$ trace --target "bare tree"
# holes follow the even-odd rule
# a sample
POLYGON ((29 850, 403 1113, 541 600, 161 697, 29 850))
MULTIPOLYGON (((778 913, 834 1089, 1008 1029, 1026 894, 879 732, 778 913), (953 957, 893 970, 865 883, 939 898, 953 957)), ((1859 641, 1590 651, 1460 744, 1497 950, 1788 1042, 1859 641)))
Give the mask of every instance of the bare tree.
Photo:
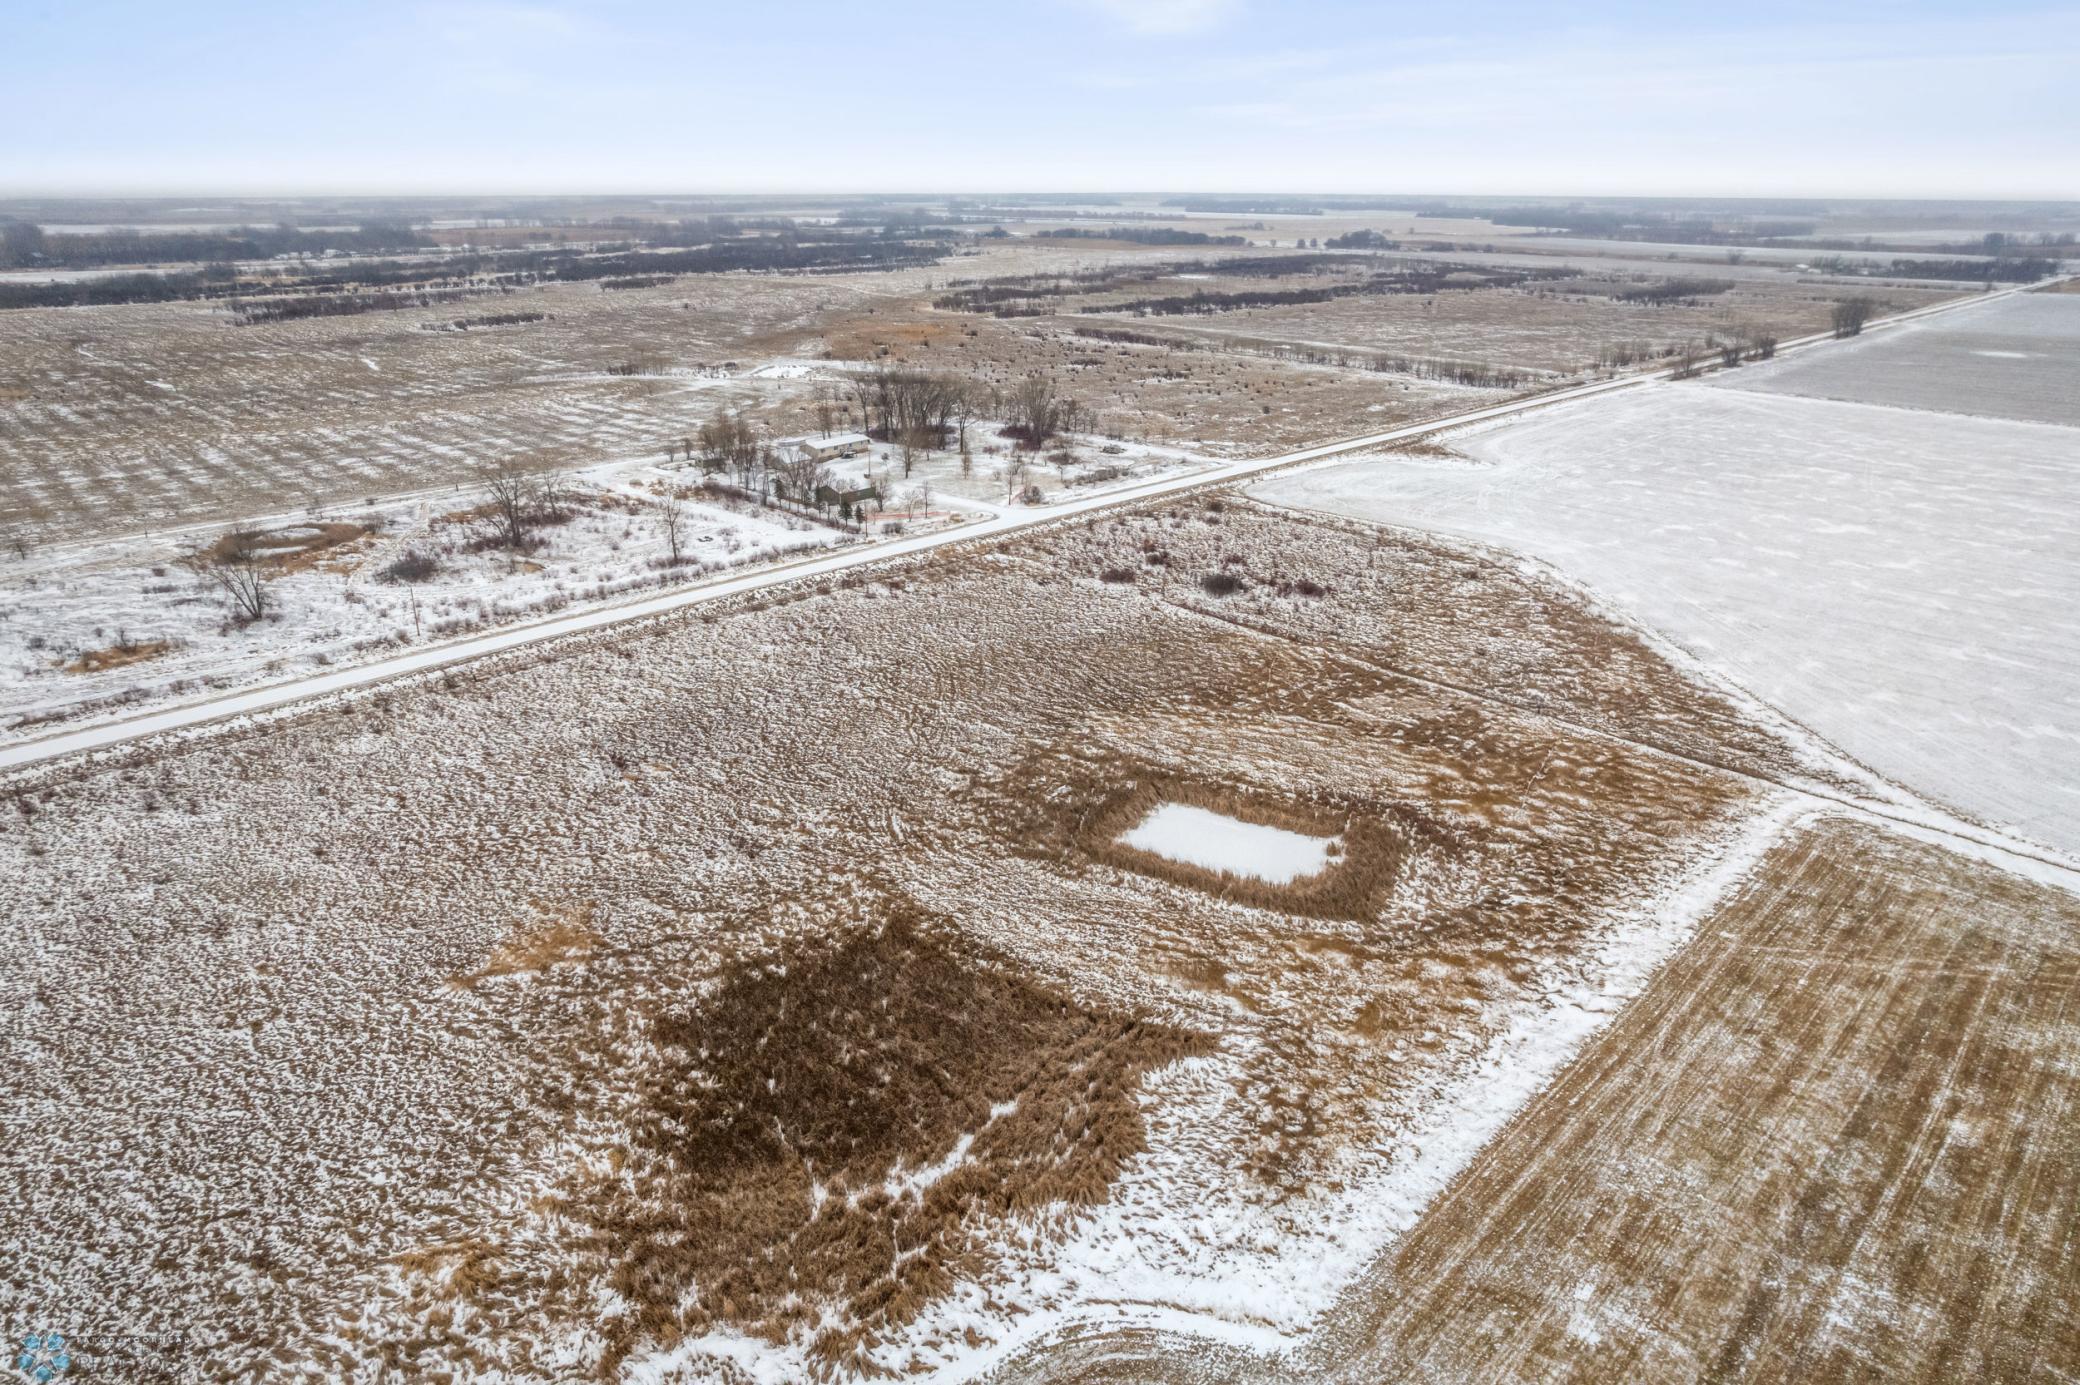
POLYGON ((183 566, 223 593, 230 601, 235 619, 244 625, 264 618, 275 605, 272 588, 278 573, 258 547, 256 532, 234 528, 209 544, 192 551, 181 560, 183 566))
POLYGON ((535 532, 543 525, 556 518, 562 495, 552 480, 540 474, 526 472, 506 465, 494 473, 487 486, 482 506, 498 546, 513 552, 522 552, 533 546, 535 532))
POLYGON ((691 530, 691 515, 676 494, 668 492, 651 503, 651 510, 667 549, 667 565, 675 568, 685 561, 684 549, 691 530))
POLYGON ((1063 426, 1062 405, 1055 382, 1049 374, 1035 371, 1013 386, 1005 401, 1010 429, 1028 449, 1038 450, 1063 426))
POLYGON ((876 393, 870 377, 863 375, 856 375, 850 378, 850 386, 861 415, 861 431, 871 436, 875 434, 873 409, 876 393))
POLYGON ((1860 335, 1864 327, 1875 313, 1876 304, 1869 297, 1856 297, 1844 300, 1834 305, 1832 312, 1833 335, 1839 339, 1860 335))
POLYGON ((963 381, 956 383, 951 405, 957 430, 958 446, 964 458, 969 457, 968 428, 977 404, 977 388, 971 383, 963 381))
POLYGON ((899 369, 880 366, 871 377, 873 404, 879 410, 882 433, 891 442, 926 448, 944 446, 945 433, 956 409, 961 391, 959 383, 949 377, 912 369, 899 369))
POLYGON ((756 425, 744 415, 735 411, 727 411, 703 424, 699 431, 699 443, 704 466, 711 470, 727 470, 738 474, 747 490, 762 460, 763 444, 756 425))
POLYGON ((817 428, 822 436, 827 437, 831 434, 839 403, 837 389, 833 382, 822 378, 816 385, 813 400, 817 428))
POLYGON ((816 504, 818 491, 830 485, 830 472, 827 466, 803 450, 797 449, 782 455, 776 463, 777 476, 786 495, 796 503, 804 505, 816 504))

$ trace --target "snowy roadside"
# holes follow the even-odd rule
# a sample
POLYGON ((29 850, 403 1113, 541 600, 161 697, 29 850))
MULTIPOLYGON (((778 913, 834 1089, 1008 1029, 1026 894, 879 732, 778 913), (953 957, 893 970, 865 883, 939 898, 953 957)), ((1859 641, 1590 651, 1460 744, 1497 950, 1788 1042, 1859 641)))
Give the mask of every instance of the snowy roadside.
POLYGON ((996 429, 977 424, 978 456, 919 451, 907 463, 886 445, 831 466, 834 481, 880 494, 854 521, 795 507, 765 505, 703 487, 700 471, 623 458, 559 477, 569 517, 540 528, 537 545, 521 552, 486 543, 481 489, 448 487, 372 505, 334 507, 252 521, 275 561, 265 615, 252 619, 192 566, 192 557, 230 531, 217 525, 0 554, 0 745, 127 717, 169 702, 206 698, 366 663, 566 612, 598 609, 643 592, 688 588, 819 552, 924 534, 1110 492, 1212 464, 1176 449, 1068 437, 1042 455, 1020 458, 996 429), (677 559, 658 501, 678 496, 677 559), (433 560, 407 580, 397 566, 408 557, 433 560))

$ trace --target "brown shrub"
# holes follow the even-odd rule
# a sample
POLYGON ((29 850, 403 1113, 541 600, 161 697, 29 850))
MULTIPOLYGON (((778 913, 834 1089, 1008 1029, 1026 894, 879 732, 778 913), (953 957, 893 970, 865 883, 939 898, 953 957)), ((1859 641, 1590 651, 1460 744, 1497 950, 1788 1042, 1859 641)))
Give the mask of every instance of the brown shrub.
POLYGON ((332 551, 355 543, 371 534, 369 526, 345 522, 320 522, 288 525, 276 529, 235 531, 222 535, 207 550, 208 556, 219 562, 243 559, 262 562, 287 573, 311 568, 332 551))

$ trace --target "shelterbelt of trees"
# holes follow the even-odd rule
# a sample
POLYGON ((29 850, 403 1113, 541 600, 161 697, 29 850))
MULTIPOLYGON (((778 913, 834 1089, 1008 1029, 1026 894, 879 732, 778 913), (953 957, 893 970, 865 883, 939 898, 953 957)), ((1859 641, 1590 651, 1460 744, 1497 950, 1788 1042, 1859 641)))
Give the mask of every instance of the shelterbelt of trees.
MULTIPOLYGON (((703 222, 661 224, 642 237, 589 246, 413 254, 408 258, 330 258, 287 260, 257 266, 220 258, 193 269, 153 270, 52 281, 0 283, 0 309, 156 302, 192 298, 303 295, 311 300, 309 312, 268 310, 265 317, 332 315, 408 305, 409 295, 463 289, 489 291, 552 280, 603 281, 617 287, 663 283, 678 275, 727 272, 824 273, 892 269, 936 263, 950 252, 952 231, 936 229, 797 227, 790 222, 751 231, 720 218, 703 222)), ((46 236, 36 226, 14 221, 5 228, 15 256, 32 267, 63 267, 32 247, 81 238, 46 236)), ((140 263, 177 263, 155 258, 144 249, 161 243, 149 235, 129 241, 140 263)), ((223 248, 216 237, 189 238, 223 248)))
POLYGON ((373 223, 351 228, 246 227, 205 231, 178 229, 121 228, 89 233, 48 233, 32 222, 11 221, 0 227, 0 268, 35 268, 80 269, 153 264, 198 264, 275 258, 284 255, 316 256, 331 253, 363 255, 391 253, 429 247, 435 243, 403 223, 373 223))

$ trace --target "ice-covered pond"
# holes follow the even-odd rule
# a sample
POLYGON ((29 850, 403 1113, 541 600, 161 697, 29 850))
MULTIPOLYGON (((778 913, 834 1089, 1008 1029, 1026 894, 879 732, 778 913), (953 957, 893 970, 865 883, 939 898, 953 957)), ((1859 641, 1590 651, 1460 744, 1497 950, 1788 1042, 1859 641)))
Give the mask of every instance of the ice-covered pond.
POLYGON ((1122 844, 1184 864, 1282 884, 1319 873, 1329 865, 1340 838, 1312 836, 1242 820, 1192 806, 1166 802, 1155 807, 1143 821, 1118 839, 1122 844))

